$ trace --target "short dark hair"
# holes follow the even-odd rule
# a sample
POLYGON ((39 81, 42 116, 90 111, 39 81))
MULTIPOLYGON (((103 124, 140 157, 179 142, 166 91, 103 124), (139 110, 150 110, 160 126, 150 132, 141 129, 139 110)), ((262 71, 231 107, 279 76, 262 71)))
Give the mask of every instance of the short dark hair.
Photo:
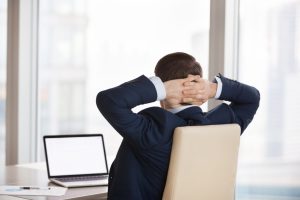
POLYGON ((180 52, 176 52, 167 55, 161 58, 156 65, 155 70, 155 75, 157 76, 164 82, 169 80, 186 78, 189 74, 196 75, 200 75, 201 78, 202 76, 202 69, 200 65, 193 56, 190 55, 186 53, 180 52))

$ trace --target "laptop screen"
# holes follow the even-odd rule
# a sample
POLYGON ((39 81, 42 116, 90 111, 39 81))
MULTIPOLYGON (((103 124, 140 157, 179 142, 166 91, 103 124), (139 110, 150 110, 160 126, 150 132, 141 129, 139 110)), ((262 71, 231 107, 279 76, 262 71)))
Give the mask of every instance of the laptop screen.
POLYGON ((45 149, 48 172, 48 177, 55 177, 76 175, 99 174, 107 174, 108 172, 105 149, 104 145, 103 136, 99 134, 87 135, 68 135, 48 136, 44 136, 44 145, 45 149))

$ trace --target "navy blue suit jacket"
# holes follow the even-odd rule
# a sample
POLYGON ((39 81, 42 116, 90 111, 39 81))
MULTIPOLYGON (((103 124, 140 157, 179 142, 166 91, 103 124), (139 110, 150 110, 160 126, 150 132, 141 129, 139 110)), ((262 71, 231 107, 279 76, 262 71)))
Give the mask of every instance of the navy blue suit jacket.
POLYGON ((155 87, 147 77, 141 76, 129 82, 127 82, 117 87, 100 92, 97 96, 97 105, 101 113, 106 119, 123 138, 122 142, 116 157, 110 169, 108 196, 108 200, 161 200, 166 180, 171 150, 173 132, 176 127, 185 126, 235 123, 239 124, 243 132, 253 118, 259 105, 260 96, 258 90, 250 86, 226 78, 220 75, 221 80, 223 84, 221 95, 219 99, 231 102, 229 105, 224 103, 206 113, 202 112, 201 107, 190 107, 175 114, 172 113, 159 107, 152 107, 145 109, 138 113, 134 113, 131 109, 139 105, 156 101, 157 95, 155 87))

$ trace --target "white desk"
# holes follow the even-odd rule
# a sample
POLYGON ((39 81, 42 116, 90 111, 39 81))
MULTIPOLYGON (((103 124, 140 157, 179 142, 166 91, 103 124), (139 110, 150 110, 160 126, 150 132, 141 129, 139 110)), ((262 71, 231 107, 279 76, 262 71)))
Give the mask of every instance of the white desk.
MULTIPOLYGON (((31 163, 33 164, 28 164, 12 166, 8 166, 0 169, 0 185, 26 185, 47 186, 52 186, 53 184, 48 181, 46 167, 45 163, 31 163)), ((72 188, 68 189, 64 196, 54 197, 43 197, 31 196, 13 197, 9 197, 4 195, 0 195, 0 200, 26 199, 41 200, 60 200, 65 199, 82 200, 80 199, 89 200, 102 200, 107 198, 107 186, 100 186, 98 187, 94 187, 72 188)))

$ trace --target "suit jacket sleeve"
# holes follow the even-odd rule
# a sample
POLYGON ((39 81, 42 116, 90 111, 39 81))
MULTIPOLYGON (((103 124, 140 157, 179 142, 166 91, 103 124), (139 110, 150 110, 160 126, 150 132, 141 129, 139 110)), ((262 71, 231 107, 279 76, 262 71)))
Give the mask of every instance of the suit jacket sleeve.
MULTIPOLYGON (((241 128, 241 134, 243 132, 252 120, 259 106, 260 96, 259 91, 255 88, 251 86, 229 79, 221 75, 218 75, 221 79, 223 85, 221 94, 219 98, 221 100, 229 101, 230 103, 229 105, 223 104, 216 108, 216 110, 223 110, 224 112, 218 117, 230 118, 230 123, 238 123, 241 128)), ((221 121, 226 121, 225 119, 221 119, 221 121)))
POLYGON ((156 101, 157 95, 155 87, 151 81, 145 76, 141 76, 133 80, 125 83, 124 83, 119 86, 98 93, 96 100, 97 107, 108 122, 112 125, 114 129, 122 135, 124 139, 131 143, 133 142, 136 143, 141 142, 142 133, 146 131, 151 121, 144 116, 134 113, 131 109, 139 105, 148 103, 156 101))

